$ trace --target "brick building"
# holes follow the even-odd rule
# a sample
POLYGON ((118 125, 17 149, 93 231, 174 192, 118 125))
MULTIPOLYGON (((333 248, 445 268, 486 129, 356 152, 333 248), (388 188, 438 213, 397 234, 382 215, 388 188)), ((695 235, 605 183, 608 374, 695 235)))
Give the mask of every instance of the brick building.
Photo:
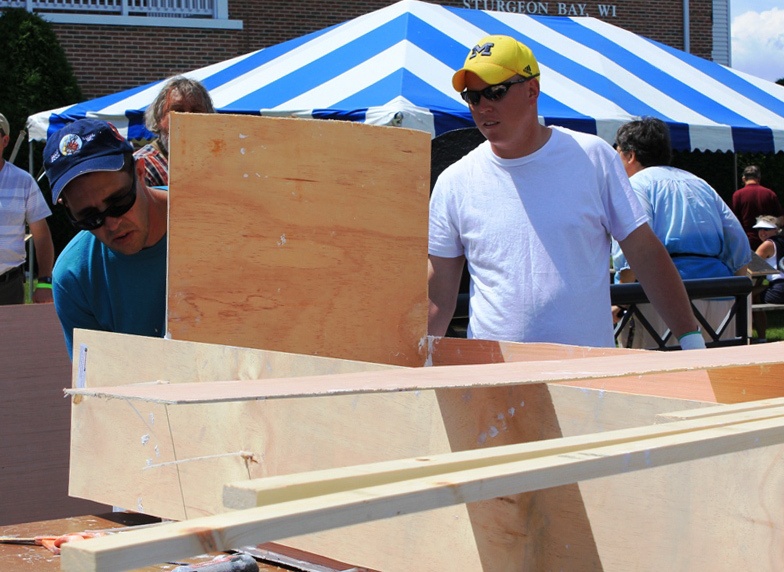
MULTIPOLYGON (((51 22, 73 68, 85 98, 89 99, 130 88, 224 60, 316 31, 392 4, 391 0, 243 0, 178 0, 94 0, 87 11, 83 2, 27 2, 23 0, 0 0, 0 7, 32 5, 35 12, 51 22), (193 7, 187 15, 182 12, 184 5, 193 7)), ((510 0, 441 0, 433 3, 460 8, 493 10, 551 16, 592 16, 671 46, 729 65, 729 0, 616 0, 573 2, 510 0)))

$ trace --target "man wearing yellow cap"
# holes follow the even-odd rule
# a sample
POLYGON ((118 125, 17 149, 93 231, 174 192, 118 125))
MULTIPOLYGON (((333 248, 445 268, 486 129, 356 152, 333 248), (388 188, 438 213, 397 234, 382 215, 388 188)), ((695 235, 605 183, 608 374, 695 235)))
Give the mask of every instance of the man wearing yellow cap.
POLYGON ((477 127, 488 140, 442 173, 434 188, 430 204, 429 253, 429 334, 444 335, 454 310, 464 262, 471 274, 469 337, 510 341, 563 343, 590 346, 614 346, 609 290, 609 267, 611 236, 616 238, 653 304, 685 349, 705 347, 681 279, 665 249, 652 231, 615 150, 596 136, 538 123, 539 65, 530 49, 509 36, 487 36, 471 49, 462 68, 453 75, 453 85, 466 101, 477 127))

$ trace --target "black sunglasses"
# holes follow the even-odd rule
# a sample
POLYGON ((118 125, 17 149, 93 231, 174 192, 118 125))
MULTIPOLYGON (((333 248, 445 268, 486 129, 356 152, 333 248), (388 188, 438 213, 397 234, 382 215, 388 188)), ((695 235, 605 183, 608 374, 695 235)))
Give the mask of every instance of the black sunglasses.
POLYGON ((130 186, 127 191, 111 200, 110 204, 105 210, 91 214, 79 220, 75 219, 66 204, 66 212, 70 221, 77 229, 90 231, 97 229, 104 225, 106 218, 110 217, 115 218, 122 216, 132 208, 136 200, 136 176, 135 169, 132 169, 132 181, 130 186))
POLYGON ((472 90, 465 90, 461 92, 461 96, 465 102, 471 105, 477 105, 480 101, 480 97, 484 97, 489 101, 497 101, 502 99, 507 93, 512 85, 524 83, 531 79, 538 77, 539 73, 535 75, 519 80, 505 82, 489 86, 481 90, 476 91, 472 90))

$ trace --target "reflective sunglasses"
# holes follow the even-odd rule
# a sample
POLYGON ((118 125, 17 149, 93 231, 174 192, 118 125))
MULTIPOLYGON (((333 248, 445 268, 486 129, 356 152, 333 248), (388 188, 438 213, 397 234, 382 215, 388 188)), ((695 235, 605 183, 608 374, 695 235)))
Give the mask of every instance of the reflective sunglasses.
POLYGON ((489 86, 481 90, 476 91, 472 90, 465 90, 461 92, 461 96, 465 102, 471 105, 478 105, 480 101, 480 97, 484 97, 487 101, 497 101, 502 99, 507 93, 512 85, 524 83, 531 79, 538 77, 539 73, 532 76, 519 80, 505 82, 489 86))
POLYGON ((93 214, 89 214, 80 220, 75 219, 66 204, 66 212, 70 221, 77 229, 90 231, 97 229, 104 225, 106 218, 110 217, 115 218, 122 216, 132 208, 136 200, 136 177, 135 168, 132 171, 132 181, 128 190, 119 196, 113 197, 109 202, 109 206, 104 210, 93 214))

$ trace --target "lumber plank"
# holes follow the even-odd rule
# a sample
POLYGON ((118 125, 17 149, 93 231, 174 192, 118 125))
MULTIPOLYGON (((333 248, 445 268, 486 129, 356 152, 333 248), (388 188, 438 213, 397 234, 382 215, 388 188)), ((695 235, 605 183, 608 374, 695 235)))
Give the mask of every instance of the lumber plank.
POLYGON ((721 348, 694 352, 648 352, 640 354, 582 358, 559 362, 556 367, 552 361, 497 363, 491 364, 418 368, 328 376, 301 377, 294 380, 246 380, 241 383, 230 381, 182 384, 175 387, 166 384, 117 386, 112 388, 70 389, 66 393, 76 396, 93 396, 176 404, 273 399, 284 397, 330 395, 430 389, 498 386, 625 377, 657 373, 706 370, 719 376, 722 368, 731 369, 730 379, 738 379, 737 371, 741 369, 746 379, 752 379, 763 371, 784 373, 784 360, 781 353, 784 341, 770 344, 721 348))
MULTIPOLYGON (((280 538, 452 505, 488 499, 605 476, 780 443, 784 441, 782 407, 774 415, 772 410, 761 413, 743 412, 715 419, 682 421, 656 427, 622 431, 630 435, 603 434, 585 441, 582 447, 563 449, 563 443, 550 443, 554 448, 543 450, 541 456, 530 454, 531 444, 513 446, 519 456, 510 458, 496 450, 445 455, 437 471, 395 471, 392 480, 374 479, 373 468, 359 468, 366 478, 320 492, 317 486, 319 475, 307 480, 306 495, 300 490, 277 496, 271 505, 157 527, 153 530, 132 531, 121 535, 65 545, 63 552, 63 570, 101 570, 111 566, 122 569, 211 550, 223 550, 242 545, 272 541, 280 538), (454 455, 460 458, 451 465, 454 455)), ((287 486, 279 480, 271 489, 287 486)), ((356 473, 356 468, 346 468, 343 473, 356 473)), ((421 467, 425 461, 412 461, 421 467)))
POLYGON ((419 346, 427 331, 427 245, 430 139, 426 132, 343 122, 219 114, 173 114, 171 125, 167 330, 173 339, 206 342, 409 366, 422 365, 419 346))
POLYGON ((673 411, 656 415, 656 423, 662 422, 677 421, 734 415, 738 413, 747 412, 762 413, 773 410, 784 405, 784 398, 771 398, 773 399, 758 400, 747 402, 709 407, 705 407, 692 410, 673 411))
MULTIPOLYGON (((548 457, 571 456, 579 453, 584 456, 605 454, 605 449, 630 451, 661 446, 670 436, 683 437, 679 441, 690 443, 694 441, 692 433, 718 428, 774 419, 784 428, 784 399, 777 402, 758 407, 737 407, 728 412, 722 407, 712 407, 669 414, 682 421, 646 427, 633 428, 518 445, 512 445, 356 466, 318 471, 231 483, 224 486, 224 505, 233 509, 243 509, 371 487, 429 477, 442 477, 449 473, 491 467, 548 457)), ((766 446, 777 441, 759 442, 759 446, 766 446)), ((700 434, 697 439, 706 438, 700 434)))

